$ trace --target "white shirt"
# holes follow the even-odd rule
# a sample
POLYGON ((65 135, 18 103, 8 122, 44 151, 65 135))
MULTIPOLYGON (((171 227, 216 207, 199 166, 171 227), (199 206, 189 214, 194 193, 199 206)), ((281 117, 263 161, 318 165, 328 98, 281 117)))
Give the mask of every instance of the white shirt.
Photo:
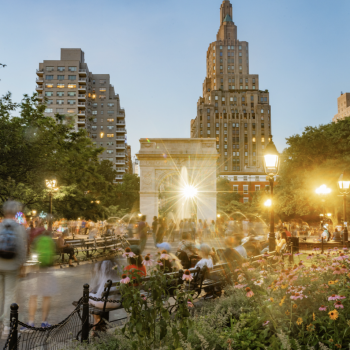
POLYGON ((214 266, 211 258, 207 259, 202 258, 200 261, 199 260, 195 266, 196 269, 197 267, 204 268, 202 267, 207 266, 210 270, 210 268, 214 268, 212 267, 214 266))

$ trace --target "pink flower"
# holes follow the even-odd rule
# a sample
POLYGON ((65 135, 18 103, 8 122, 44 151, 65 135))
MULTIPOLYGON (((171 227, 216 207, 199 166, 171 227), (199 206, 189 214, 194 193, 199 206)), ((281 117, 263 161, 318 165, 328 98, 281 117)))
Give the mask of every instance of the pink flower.
POLYGON ((293 255, 298 256, 303 254, 300 252, 296 253, 293 255))
POLYGON ((164 249, 161 254, 160 259, 168 260, 170 257, 167 253, 166 249, 165 251, 164 249))
POLYGON ((130 282, 130 278, 125 274, 122 274, 122 280, 121 278, 120 283, 128 284, 130 282))
POLYGON ((246 285, 247 287, 247 284, 243 285, 244 284, 238 284, 236 281, 234 287, 234 288, 239 289, 241 289, 245 287, 246 285))
POLYGON ((251 297, 254 295, 253 291, 248 287, 245 289, 247 293, 246 292, 246 296, 250 298, 251 297))
POLYGON ((327 310, 327 306, 321 305, 321 308, 320 306, 319 311, 326 311, 327 310))
POLYGON ((131 250, 128 246, 125 250, 125 251, 122 256, 125 257, 132 257, 136 256, 131 250))
POLYGON ((344 307, 340 301, 338 301, 334 304, 335 308, 339 308, 343 309, 344 307))
POLYGON ((342 295, 338 296, 338 299, 343 300, 341 299, 346 299, 346 297, 342 295))
POLYGON ((307 259, 312 259, 313 257, 313 255, 309 254, 307 257, 307 259))
POLYGON ((146 300, 146 296, 143 294, 139 295, 141 296, 141 300, 142 298, 145 302, 146 300))
POLYGON ((348 248, 347 247, 343 247, 343 250, 348 250, 348 248))
POLYGON ((153 261, 150 259, 150 256, 146 255, 143 261, 142 262, 143 265, 146 266, 151 266, 153 261))
POLYGON ((333 274, 342 274, 342 272, 340 268, 338 267, 336 267, 333 272, 333 274))
POLYGON ((191 281, 193 278, 189 270, 185 270, 183 275, 182 278, 182 279, 187 281, 191 281))
POLYGON ((313 250, 316 251, 320 250, 320 248, 316 247, 314 247, 313 250))
POLYGON ((269 322, 268 320, 264 322, 263 325, 263 326, 267 326, 268 325, 270 321, 269 322))
POLYGON ((340 299, 340 296, 334 294, 332 295, 329 297, 328 296, 328 301, 336 300, 340 299))
POLYGON ((187 304, 189 307, 194 307, 193 303, 190 301, 188 301, 187 304))
POLYGON ((263 280, 257 280, 259 281, 255 281, 254 284, 260 286, 263 284, 263 280))
POLYGON ((159 260, 157 260, 156 264, 160 266, 163 266, 163 263, 159 260))

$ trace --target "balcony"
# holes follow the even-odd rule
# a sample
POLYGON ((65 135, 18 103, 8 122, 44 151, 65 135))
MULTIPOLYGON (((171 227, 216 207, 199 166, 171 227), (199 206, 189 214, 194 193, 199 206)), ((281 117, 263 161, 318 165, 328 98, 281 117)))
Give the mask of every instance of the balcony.
POLYGON ((123 175, 116 175, 115 179, 118 180, 122 180, 123 179, 123 175))
POLYGON ((120 173, 121 172, 125 172, 125 168, 116 168, 116 171, 120 173))
MULTIPOLYGON (((125 149, 126 148, 124 144, 123 145, 119 144, 121 145, 117 144, 116 147, 116 149, 125 149)), ((125 158, 125 153, 124 156, 125 158)))
POLYGON ((125 140, 125 136, 117 136, 116 139, 119 140, 123 140, 124 141, 125 140))
POLYGON ((126 129, 124 128, 118 128, 117 127, 116 132, 121 133, 126 133, 126 129))
POLYGON ((42 94, 38 94, 37 98, 39 99, 43 99, 43 95, 42 94))
POLYGON ((84 118, 86 116, 86 112, 82 110, 79 110, 78 112, 78 116, 81 117, 83 116, 84 118))
POLYGON ((86 76, 87 74, 87 70, 85 69, 79 69, 79 75, 82 76, 86 76))
POLYGON ((125 160, 116 160, 116 164, 124 164, 125 166, 125 160))
POLYGON ((85 119, 78 119, 77 124, 80 125, 85 125, 85 119))
POLYGON ((85 102, 86 98, 86 95, 84 94, 78 94, 78 100, 84 100, 85 102))
POLYGON ((43 86, 38 86, 37 84, 36 89, 38 91, 42 91, 43 90, 43 86))
POLYGON ((78 105, 79 108, 85 108, 86 107, 86 103, 84 102, 79 102, 78 105))
POLYGON ((38 76, 43 76, 44 72, 44 70, 42 69, 38 69, 37 68, 36 73, 38 76))
POLYGON ((78 82, 81 84, 86 84, 87 80, 88 79, 84 78, 79 77, 78 82))
POLYGON ((125 126, 125 121, 117 121, 116 125, 119 126, 125 126))
POLYGON ((39 84, 43 84, 43 78, 36 78, 36 83, 39 84))
POLYGON ((86 92, 86 86, 82 86, 82 85, 78 87, 79 92, 86 92))

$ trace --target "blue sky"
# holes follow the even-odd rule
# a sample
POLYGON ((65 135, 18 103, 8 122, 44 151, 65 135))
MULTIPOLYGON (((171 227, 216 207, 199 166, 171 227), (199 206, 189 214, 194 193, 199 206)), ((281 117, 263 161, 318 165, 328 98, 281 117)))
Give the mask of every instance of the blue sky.
MULTIPOLYGON (((1 3, 1 17, 0 62, 8 64, 5 69, 0 69, 0 94, 11 91, 15 100, 19 101, 24 93, 32 94, 35 88, 36 69, 39 63, 46 59, 59 59, 60 48, 83 48, 90 71, 97 73, 108 73, 126 111, 127 135, 133 154, 139 150, 139 139, 143 137, 190 137, 190 120, 195 117, 197 101, 202 92, 202 85, 205 75, 206 53, 209 43, 215 40, 219 25, 219 10, 221 1, 211 0, 103 0, 99 1, 63 0, 56 2, 37 0, 13 0, 1 3)), ((278 150, 282 151, 286 145, 285 138, 300 132, 308 125, 317 125, 330 122, 337 109, 337 99, 341 91, 350 91, 349 50, 349 28, 350 0, 308 0, 253 0, 233 1, 233 20, 238 27, 238 39, 248 41, 250 49, 250 72, 260 76, 260 89, 269 89, 272 114, 272 131, 278 150)))

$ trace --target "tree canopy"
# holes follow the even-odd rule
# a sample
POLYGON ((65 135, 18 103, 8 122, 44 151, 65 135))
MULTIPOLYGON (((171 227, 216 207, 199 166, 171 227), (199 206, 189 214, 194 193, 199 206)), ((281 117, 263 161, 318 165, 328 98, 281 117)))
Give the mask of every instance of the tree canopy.
POLYGON ((0 99, 0 203, 5 202, 9 198, 19 200, 29 209, 47 212, 48 204, 47 190, 45 180, 55 176, 60 190, 54 195, 54 212, 59 216, 69 219, 74 219, 79 216, 95 220, 108 216, 108 206, 119 206, 124 209, 132 209, 135 194, 138 190, 136 179, 131 186, 129 179, 126 184, 118 185, 113 183, 116 173, 109 161, 99 161, 98 156, 104 149, 94 145, 84 129, 75 130, 73 119, 56 113, 55 118, 44 117, 45 104, 38 104, 35 93, 32 97, 25 95, 20 104, 12 102, 11 95, 7 94, 0 99), (120 195, 120 186, 129 187, 120 195), (130 187, 134 186, 132 195, 130 198, 130 187), (12 112, 17 112, 19 116, 12 116, 12 112))

